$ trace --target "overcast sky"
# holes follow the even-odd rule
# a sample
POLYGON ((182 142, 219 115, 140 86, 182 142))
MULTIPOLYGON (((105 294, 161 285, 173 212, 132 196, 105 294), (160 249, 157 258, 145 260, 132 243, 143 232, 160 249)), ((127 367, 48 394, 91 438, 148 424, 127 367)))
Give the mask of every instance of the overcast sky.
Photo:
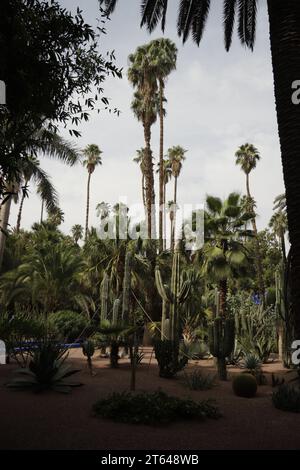
MULTIPOLYGON (((221 0, 213 0, 210 16, 202 43, 199 48, 191 40, 183 47, 176 34, 176 9, 179 1, 173 0, 169 9, 165 37, 172 39, 178 46, 177 70, 171 74, 166 87, 167 113, 165 125, 165 148, 179 144, 188 150, 179 182, 178 195, 179 202, 197 204, 203 202, 207 193, 225 198, 231 191, 245 192, 245 177, 235 162, 234 153, 242 143, 251 142, 259 149, 262 158, 251 177, 252 193, 257 202, 258 224, 260 229, 266 226, 271 216, 274 197, 284 191, 275 109, 267 13, 265 0, 259 2, 257 37, 254 53, 241 47, 236 35, 231 52, 226 54, 223 44, 221 12, 221 0)), ((142 125, 133 117, 130 107, 133 92, 126 75, 128 55, 134 51, 136 47, 162 35, 158 28, 150 37, 146 31, 139 28, 140 0, 119 0, 118 8, 107 25, 107 35, 101 37, 100 52, 115 49, 118 66, 124 67, 124 79, 109 79, 105 84, 105 95, 111 98, 112 105, 122 110, 119 117, 105 113, 92 114, 89 122, 81 126, 82 137, 76 141, 80 149, 93 142, 102 149, 103 166, 96 169, 92 177, 91 190, 91 224, 97 225, 95 207, 98 202, 105 201, 113 205, 123 196, 127 197, 128 205, 141 201, 141 179, 139 167, 132 161, 137 149, 144 145, 142 125)), ((85 214, 87 172, 81 165, 71 168, 45 158, 41 158, 42 167, 49 173, 59 193, 61 207, 65 214, 65 221, 61 228, 67 233, 74 224, 84 224, 85 214)), ((83 10, 86 21, 94 26, 99 15, 97 0, 60 0, 61 4, 71 11, 78 6, 83 10)), ((35 187, 30 185, 30 197, 24 204, 23 227, 28 228, 39 218, 40 201, 35 194, 35 187)), ((152 143, 154 156, 158 157, 159 129, 157 123, 153 129, 152 143)), ((14 226, 18 207, 14 205, 10 222, 14 226)), ((62 133, 69 138, 66 132, 62 133)))

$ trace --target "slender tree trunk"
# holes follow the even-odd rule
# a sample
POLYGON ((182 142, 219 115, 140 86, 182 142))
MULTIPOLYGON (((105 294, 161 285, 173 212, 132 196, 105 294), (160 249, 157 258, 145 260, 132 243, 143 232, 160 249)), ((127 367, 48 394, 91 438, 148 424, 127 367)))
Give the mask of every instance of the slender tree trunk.
POLYGON ((295 339, 300 339, 300 208, 300 163, 299 159, 300 151, 300 105, 293 104, 292 97, 292 85, 295 80, 300 80, 300 2, 296 0, 268 0, 268 7, 270 26, 270 34, 276 104, 279 134, 284 179, 286 191, 288 223, 292 254, 291 263, 291 294, 292 312, 295 330, 295 339))
POLYGON ((176 222, 177 203, 177 182, 178 178, 179 177, 175 176, 174 181, 174 217, 172 230, 171 241, 171 251, 174 251, 175 243, 176 222))
POLYGON ((226 317, 227 307, 227 289, 228 291, 227 279, 220 281, 220 290, 219 288, 220 296, 220 316, 224 318, 226 317))
POLYGON ((10 212, 12 199, 11 195, 8 200, 1 207, 1 218, 0 225, 1 229, 0 234, 0 271, 2 267, 2 266, 4 251, 7 236, 6 233, 8 226, 10 212))
POLYGON ((146 204, 145 191, 145 177, 143 173, 142 178, 142 199, 144 208, 146 208, 146 204))
POLYGON ((149 239, 155 238, 155 199, 154 184, 153 167, 151 147, 150 143, 151 141, 151 127, 146 123, 144 123, 145 152, 145 171, 146 193, 147 222, 148 235, 149 239))
POLYGON ((163 250, 163 215, 164 193, 164 158, 163 160, 164 154, 164 124, 163 107, 164 87, 163 80, 160 79, 159 84, 160 112, 159 110, 160 122, 160 142, 159 165, 159 207, 160 205, 159 212, 159 251, 162 252, 163 250))
POLYGON ((41 225, 43 221, 44 205, 44 200, 42 197, 41 209, 40 220, 41 225))
POLYGON ((166 229, 167 224, 166 215, 166 184, 164 181, 164 188, 163 205, 163 249, 166 250, 166 236, 167 238, 166 229))
POLYGON ((19 208, 16 227, 16 232, 19 233, 20 229, 21 221, 23 206, 25 198, 25 195, 23 191, 22 195, 19 208))
POLYGON ((286 251, 285 240, 284 233, 282 230, 282 233, 280 235, 280 241, 282 252, 283 260, 285 267, 286 265, 287 259, 286 255, 286 251))
POLYGON ((85 232, 85 242, 87 239, 88 232, 89 214, 90 196, 90 188, 91 172, 89 171, 88 175, 87 190, 87 194, 86 211, 86 215, 85 232))
MULTIPOLYGON (((258 284, 260 296, 261 296, 262 300, 264 300, 265 289, 263 275, 263 271, 261 259, 261 255, 260 244, 258 238, 258 232, 256 223, 256 219, 255 217, 251 220, 252 226, 252 227, 255 237, 255 261, 257 277, 258 284)), ((250 191, 249 176, 248 172, 246 175, 246 185, 247 195, 249 199, 252 199, 250 191)))

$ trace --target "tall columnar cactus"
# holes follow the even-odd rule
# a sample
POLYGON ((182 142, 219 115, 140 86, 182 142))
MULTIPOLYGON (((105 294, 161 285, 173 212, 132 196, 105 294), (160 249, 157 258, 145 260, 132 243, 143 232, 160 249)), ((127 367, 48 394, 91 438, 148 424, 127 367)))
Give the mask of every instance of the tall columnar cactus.
POLYGON ((216 317, 212 323, 209 328, 209 345, 210 351, 213 356, 217 358, 219 380, 227 380, 226 362, 226 358, 232 353, 234 349, 235 331, 235 323, 233 319, 224 319, 220 317, 216 317))
POLYGON ((120 299, 116 299, 113 304, 112 322, 115 326, 118 322, 118 319, 120 303, 120 299))
POLYGON ((106 272, 104 272, 103 280, 102 281, 100 290, 101 304, 101 322, 102 322, 107 319, 108 309, 109 289, 109 278, 106 272))
POLYGON ((169 337, 163 337, 162 339, 170 340, 175 342, 179 342, 179 307, 187 298, 192 284, 188 281, 181 282, 180 269, 180 253, 177 249, 173 255, 171 283, 170 289, 166 284, 163 284, 159 267, 156 265, 155 274, 156 286, 160 296, 161 296, 163 303, 162 325, 161 329, 163 333, 166 329, 165 325, 166 319, 166 309, 169 304, 169 337))
POLYGON ((213 316, 214 318, 219 316, 220 312, 220 294, 218 288, 215 288, 215 311, 213 312, 213 316))
POLYGON ((127 323, 129 319, 130 298, 131 280, 132 253, 129 251, 126 252, 125 261, 125 267, 123 283, 123 290, 122 311, 122 320, 127 323))
POLYGON ((290 348, 292 341, 292 322, 291 322, 288 297, 288 287, 286 278, 287 272, 288 267, 283 263, 276 269, 275 276, 275 282, 276 298, 275 309, 277 316, 279 320, 279 339, 282 345, 279 352, 282 352, 282 359, 286 367, 289 367, 291 362, 290 353, 290 348))

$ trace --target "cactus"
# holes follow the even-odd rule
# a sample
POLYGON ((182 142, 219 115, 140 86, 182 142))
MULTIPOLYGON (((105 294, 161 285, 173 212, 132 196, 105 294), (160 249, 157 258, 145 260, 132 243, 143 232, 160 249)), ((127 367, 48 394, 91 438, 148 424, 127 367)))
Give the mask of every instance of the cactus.
POLYGON ((122 320, 126 323, 128 322, 129 318, 129 308, 130 300, 131 278, 131 273, 132 255, 130 251, 126 251, 125 262, 125 267, 123 283, 123 291, 122 312, 122 320))
POLYGON ((209 345, 210 351, 213 356, 217 358, 218 369, 218 373, 220 380, 227 380, 226 362, 226 358, 232 353, 234 349, 235 329, 235 323, 233 319, 224 319, 220 317, 216 317, 212 323, 209 328, 209 345))
POLYGON ((103 281, 102 279, 100 292, 101 302, 101 322, 107 320, 108 307, 109 289, 109 278, 106 272, 104 272, 103 281))
POLYGON ((184 303, 188 296, 190 290, 191 284, 189 281, 182 282, 180 276, 180 253, 177 248, 173 256, 171 283, 170 289, 166 284, 163 284, 159 267, 156 265, 155 272, 155 277, 157 290, 163 301, 163 306, 162 325, 161 330, 164 331, 165 327, 164 323, 166 320, 166 310, 169 305, 170 314, 169 316, 170 326, 170 333, 168 337, 162 339, 170 340, 175 342, 179 342, 179 308, 180 304, 184 303))
POLYGON ((119 299, 116 299, 113 304, 112 322, 113 325, 117 324, 118 320, 119 309, 120 301, 119 299))

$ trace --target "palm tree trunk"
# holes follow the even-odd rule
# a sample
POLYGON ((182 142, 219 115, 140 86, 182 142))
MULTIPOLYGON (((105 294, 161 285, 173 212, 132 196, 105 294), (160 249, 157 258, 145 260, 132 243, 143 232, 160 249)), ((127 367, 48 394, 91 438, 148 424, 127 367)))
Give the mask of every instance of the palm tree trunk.
MULTIPOLYGON (((253 232, 255 237, 255 262, 257 277, 259 291, 261 299, 264 300, 265 289, 263 275, 263 270, 261 260, 262 259, 261 255, 260 244, 258 238, 258 232, 256 223, 256 219, 255 217, 251 220, 253 232)), ((252 198, 250 190, 249 178, 249 174, 247 172, 246 177, 246 187, 247 195, 249 199, 253 199, 252 198)))
POLYGON ((16 232, 19 233, 20 229, 21 221, 23 206, 25 198, 25 194, 23 191, 22 195, 19 208, 16 227, 16 232))
POLYGON ((179 177, 175 176, 174 181, 174 217, 172 230, 171 241, 171 251, 174 251, 175 243, 176 222, 177 203, 177 182, 178 178, 179 177))
POLYGON ((41 209, 40 220, 41 225, 43 221, 44 205, 44 200, 42 197, 41 209))
POLYGON ((89 214, 90 196, 90 188, 91 172, 88 173, 87 191, 87 195, 86 210, 86 216, 85 233, 85 241, 87 240, 88 230, 89 214))
POLYGON ((166 250, 166 236, 167 238, 166 229, 167 224, 166 215, 166 184, 164 181, 164 186, 163 203, 163 249, 166 250))
POLYGON ((164 193, 164 163, 163 159, 164 147, 164 127, 163 104, 163 80, 160 79, 159 84, 159 89, 160 109, 159 113, 160 119, 160 142, 159 165, 159 207, 160 205, 159 212, 159 252, 163 251, 163 215, 164 193))
POLYGON ((151 141, 151 128, 145 121, 144 126, 145 150, 145 171, 146 193, 147 222, 148 239, 155 238, 155 199, 154 184, 153 167, 151 147, 150 143, 151 141))
POLYGON ((300 2, 293 0, 268 0, 268 7, 270 27, 270 34, 274 79, 276 105, 283 171, 286 193, 288 223, 292 254, 291 263, 291 294, 292 312, 295 330, 295 339, 300 339, 300 219, 299 215, 300 199, 300 166, 299 162, 300 148, 300 105, 294 105, 291 98, 292 92, 292 83, 300 78, 300 2))
POLYGON ((7 236, 6 233, 8 226, 10 212, 12 199, 11 195, 6 202, 1 207, 1 215, 0 228, 1 226, 0 235, 0 268, 1 270, 3 260, 4 250, 7 236))
POLYGON ((145 190, 145 177, 143 173, 142 178, 142 198, 144 209, 146 206, 145 190))
POLYGON ((226 317, 227 305, 227 289, 228 291, 227 280, 225 279, 221 281, 220 282, 220 316, 224 318, 226 317))

